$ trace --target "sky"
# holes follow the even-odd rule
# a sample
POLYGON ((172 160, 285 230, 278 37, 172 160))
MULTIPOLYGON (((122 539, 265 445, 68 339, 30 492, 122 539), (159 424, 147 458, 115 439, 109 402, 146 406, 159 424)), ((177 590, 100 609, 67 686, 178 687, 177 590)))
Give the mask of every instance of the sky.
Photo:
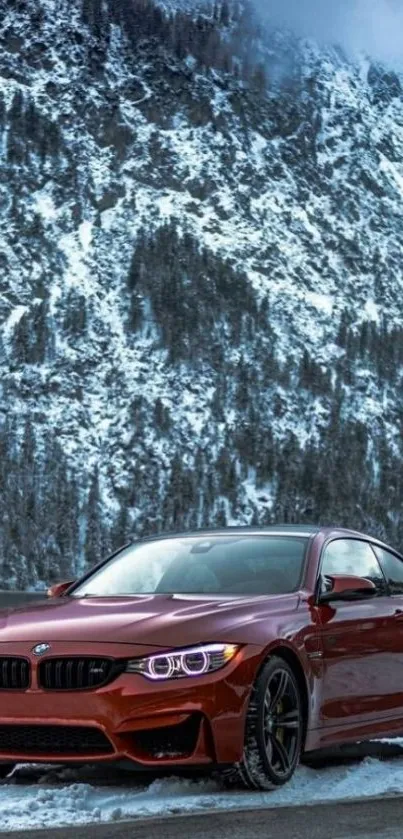
POLYGON ((322 42, 340 43, 351 54, 365 52, 374 59, 397 65, 403 68, 403 0, 254 0, 260 12, 276 25, 285 25, 301 35, 315 38, 322 42))

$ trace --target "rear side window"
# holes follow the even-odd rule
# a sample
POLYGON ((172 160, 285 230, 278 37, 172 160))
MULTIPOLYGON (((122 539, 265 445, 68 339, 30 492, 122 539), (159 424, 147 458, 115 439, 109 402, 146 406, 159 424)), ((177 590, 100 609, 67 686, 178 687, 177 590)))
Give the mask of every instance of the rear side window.
POLYGON ((391 594, 403 594, 403 561, 395 555, 375 545, 373 547, 379 561, 388 584, 389 588, 391 594))
POLYGON ((339 575, 356 576, 368 579, 374 583, 380 593, 384 594, 386 589, 385 580, 376 557, 369 544, 359 540, 345 539, 340 539, 332 542, 325 548, 324 556, 322 566, 322 576, 333 575, 339 575))

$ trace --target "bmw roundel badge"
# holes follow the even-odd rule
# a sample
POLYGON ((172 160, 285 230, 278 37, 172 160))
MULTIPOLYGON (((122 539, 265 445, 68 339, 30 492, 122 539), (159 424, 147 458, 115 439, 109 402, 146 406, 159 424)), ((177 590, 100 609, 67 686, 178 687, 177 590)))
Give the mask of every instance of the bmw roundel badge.
POLYGON ((50 644, 46 643, 42 643, 37 645, 32 649, 33 654, 38 657, 43 655, 51 649, 51 648, 50 644))

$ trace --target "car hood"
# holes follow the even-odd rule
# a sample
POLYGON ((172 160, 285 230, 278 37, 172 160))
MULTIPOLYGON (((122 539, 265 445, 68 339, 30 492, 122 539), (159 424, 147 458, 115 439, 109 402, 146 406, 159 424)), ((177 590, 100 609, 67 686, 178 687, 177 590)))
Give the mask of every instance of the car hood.
POLYGON ((78 599, 68 597, 38 602, 29 607, 0 611, 0 644, 6 642, 92 642, 152 645, 165 648, 196 644, 207 641, 254 642, 255 634, 252 628, 263 621, 265 628, 264 638, 270 637, 268 619, 272 618, 274 626, 278 620, 296 609, 298 602, 298 595, 263 597, 222 598, 203 596, 177 595, 146 595, 148 596, 78 599))

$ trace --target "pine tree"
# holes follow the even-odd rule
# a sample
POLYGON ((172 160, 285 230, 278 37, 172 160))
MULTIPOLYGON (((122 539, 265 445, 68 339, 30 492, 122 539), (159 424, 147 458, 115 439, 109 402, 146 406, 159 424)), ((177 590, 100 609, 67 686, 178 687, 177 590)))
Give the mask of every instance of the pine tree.
POLYGON ((229 25, 230 21, 230 10, 228 0, 222 0, 222 2, 220 12, 220 24, 225 27, 229 25))
POLYGON ((103 556, 102 510, 101 505, 98 470, 95 469, 91 481, 88 498, 86 516, 85 555, 87 565, 93 565, 102 560, 103 556))
POLYGON ((13 345, 13 360, 15 364, 20 365, 29 363, 31 360, 31 336, 28 317, 26 313, 24 313, 14 328, 13 345))

